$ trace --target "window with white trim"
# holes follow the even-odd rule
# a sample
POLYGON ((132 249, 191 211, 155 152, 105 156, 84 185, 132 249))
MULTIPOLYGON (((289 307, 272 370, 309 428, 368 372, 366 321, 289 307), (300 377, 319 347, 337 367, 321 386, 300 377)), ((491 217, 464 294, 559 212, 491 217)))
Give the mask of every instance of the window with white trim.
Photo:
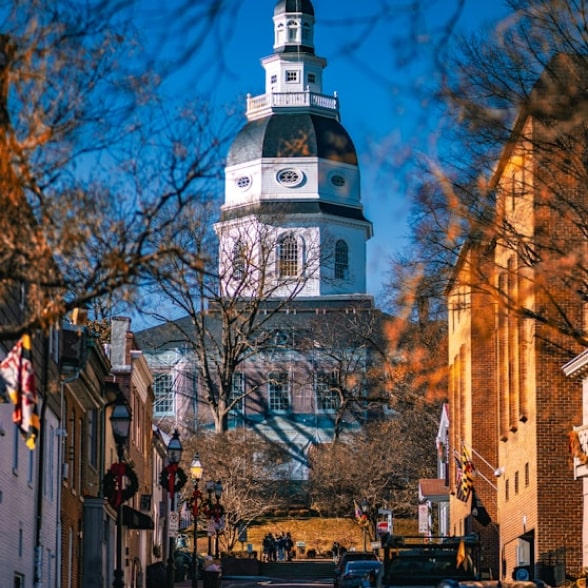
POLYGON ((318 410, 328 412, 334 412, 338 409, 340 402, 340 397, 338 391, 337 371, 321 371, 316 374, 315 379, 315 388, 317 407, 318 410))
POLYGON ((288 40, 291 41, 297 41, 298 39, 298 24, 295 20, 292 20, 288 21, 288 40))
POLYGON ((232 410, 237 411, 242 411, 244 402, 243 396, 245 392, 245 378, 243 372, 236 372, 233 374, 230 393, 230 401, 237 399, 235 404, 232 410))
POLYGON ((296 239, 293 235, 286 235, 278 242, 278 274, 280 278, 290 277, 294 277, 298 275, 298 245, 296 239))
POLYGON ((268 391, 268 406, 270 411, 284 412, 289 410, 290 406, 290 385, 288 372, 272 372, 269 374, 268 391))
POLYGON ((232 261, 233 269, 232 278, 238 281, 242 280, 245 276, 247 260, 246 259, 246 252, 245 245, 241 241, 237 241, 233 246, 232 261))
POLYGON ((342 280, 347 279, 349 271, 349 252, 347 243, 343 240, 338 240, 335 245, 335 262, 334 269, 335 279, 339 279, 342 280))
POLYGON ((298 70, 287 70, 286 73, 286 82, 292 82, 290 83, 298 82, 298 74, 299 74, 298 70))
POLYGON ((173 416, 175 413, 173 386, 173 378, 171 373, 157 373, 154 376, 153 390, 154 388, 154 403, 153 408, 154 416, 173 416))

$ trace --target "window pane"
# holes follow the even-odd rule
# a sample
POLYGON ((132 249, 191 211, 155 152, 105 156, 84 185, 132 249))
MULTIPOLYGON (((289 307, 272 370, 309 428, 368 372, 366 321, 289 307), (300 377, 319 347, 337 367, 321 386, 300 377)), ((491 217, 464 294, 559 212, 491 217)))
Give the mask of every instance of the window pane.
POLYGON ((335 247, 335 279, 346 279, 348 274, 348 246, 346 242, 342 240, 338 240, 335 247))
POLYGON ((317 404, 318 410, 331 412, 336 411, 339 405, 339 397, 337 385, 337 374, 334 372, 320 372, 316 374, 316 380, 315 384, 317 404))
POLYGON ((279 277, 289 277, 298 275, 298 250, 297 243, 294 237, 288 236, 280 240, 278 253, 279 267, 279 277))
POLYGON ((154 414, 159 416, 172 415, 174 414, 174 406, 173 383, 172 374, 155 374, 154 383, 154 393, 155 397, 154 406, 154 414))
POLYGON ((232 384, 231 391, 231 396, 230 401, 236 398, 240 398, 239 399, 234 406, 232 410, 242 411, 243 407, 243 396, 245 389, 245 383, 244 374, 239 372, 233 374, 232 384))
POLYGON ((275 372, 269 374, 268 393, 268 403, 270 411, 287 411, 290 405, 289 398, 289 377, 287 372, 275 372))

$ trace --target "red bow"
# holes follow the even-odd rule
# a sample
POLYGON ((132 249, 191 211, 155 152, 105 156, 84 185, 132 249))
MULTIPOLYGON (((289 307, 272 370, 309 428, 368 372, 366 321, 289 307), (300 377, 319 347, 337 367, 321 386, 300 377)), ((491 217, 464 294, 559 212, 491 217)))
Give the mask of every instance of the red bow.
POLYGON ((168 491, 171 496, 175 493, 175 475, 178 469, 178 463, 171 463, 166 466, 168 473, 168 491))
POLYGON ((113 499, 112 504, 114 508, 118 508, 123 501, 122 497, 123 487, 123 477, 126 472, 126 463, 121 462, 112 464, 111 469, 112 473, 116 476, 116 493, 113 499))

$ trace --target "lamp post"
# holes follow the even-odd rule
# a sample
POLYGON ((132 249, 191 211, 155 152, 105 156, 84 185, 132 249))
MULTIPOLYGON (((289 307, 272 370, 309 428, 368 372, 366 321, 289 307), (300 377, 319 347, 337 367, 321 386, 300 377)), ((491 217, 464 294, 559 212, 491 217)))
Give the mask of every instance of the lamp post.
MULTIPOLYGON (((179 433, 176 428, 168 444, 167 450, 168 464, 166 467, 168 479, 167 488, 169 499, 168 524, 171 513, 175 511, 176 479, 176 474, 178 470, 178 466, 182 453, 182 445, 179 438, 179 433)), ((167 588, 173 588, 175 580, 175 559, 174 538, 169 532, 168 543, 167 576, 167 588)))
POLYGON ((369 503, 365 498, 361 501, 360 506, 363 516, 364 521, 363 532, 363 552, 367 551, 367 526, 369 519, 368 512, 369 514, 369 503))
MULTIPOLYGON (((123 394, 119 391, 116 399, 114 402, 113 409, 110 418, 113 434, 117 449, 118 465, 122 464, 124 459, 124 447, 128 439, 132 417, 131 411, 123 394)), ((122 550, 122 526, 123 502, 121 499, 117 506, 116 562, 116 568, 114 572, 113 588, 124 588, 124 572, 122 566, 123 557, 122 550)), ((118 486, 121 487, 121 474, 119 474, 118 486)))
POLYGON ((222 495, 223 489, 221 481, 217 480, 214 485, 214 490, 216 502, 215 507, 215 558, 218 559, 220 554, 219 553, 219 531, 222 524, 222 508, 220 505, 220 499, 222 495))
POLYGON ((199 458, 198 454, 195 454, 191 463, 190 472, 194 488, 192 496, 193 537, 192 570, 191 578, 192 580, 192 588, 197 588, 198 582, 198 572, 197 549, 198 532, 197 530, 199 509, 202 499, 202 494, 197 487, 202 476, 203 468, 199 458))
POLYGON ((206 504, 207 509, 205 514, 208 516, 207 525, 208 549, 207 554, 212 557, 212 530, 211 528, 213 523, 212 518, 213 507, 212 496, 214 492, 215 486, 215 482, 212 480, 208 480, 205 485, 205 488, 208 495, 207 506, 206 504))

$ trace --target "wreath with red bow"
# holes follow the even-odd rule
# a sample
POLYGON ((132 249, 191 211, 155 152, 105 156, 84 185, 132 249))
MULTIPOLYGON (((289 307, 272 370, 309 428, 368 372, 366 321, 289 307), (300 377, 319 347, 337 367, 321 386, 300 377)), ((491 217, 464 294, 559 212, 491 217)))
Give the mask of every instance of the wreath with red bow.
POLYGON ((160 486, 167 490, 169 494, 176 493, 180 491, 183 488, 187 481, 187 477, 184 471, 177 463, 173 463, 166 466, 162 471, 159 477, 159 482, 160 486))
POLYGON ((214 503, 210 500, 206 500, 203 506, 203 512, 206 518, 211 518, 218 522, 224 515, 225 511, 223 506, 219 503, 214 503))
POLYGON ((114 463, 104 476, 103 481, 103 490, 104 496, 113 507, 117 508, 123 503, 133 497, 139 489, 139 483, 138 478, 131 465, 124 462, 114 463))

